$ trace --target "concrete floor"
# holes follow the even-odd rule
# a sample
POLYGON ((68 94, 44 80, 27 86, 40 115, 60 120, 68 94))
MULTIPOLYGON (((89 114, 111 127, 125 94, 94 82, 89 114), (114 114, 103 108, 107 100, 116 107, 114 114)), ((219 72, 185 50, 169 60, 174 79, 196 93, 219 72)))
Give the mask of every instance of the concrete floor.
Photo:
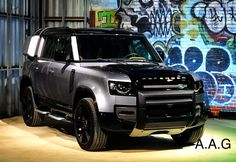
MULTIPOLYGON (((236 120, 227 120, 209 119, 207 122, 204 135, 201 140, 204 148, 207 147, 207 149, 203 149, 199 144, 196 149, 196 145, 181 147, 176 146, 170 137, 166 135, 158 135, 142 138, 118 138, 113 142, 113 146, 108 149, 109 150, 98 152, 90 152, 82 150, 77 143, 70 126, 64 124, 62 129, 61 127, 62 123, 54 123, 54 127, 50 126, 51 125, 40 127, 26 127, 24 124, 21 116, 0 120, 0 162, 70 162, 74 161, 85 162, 90 162, 94 161, 99 162, 120 162, 133 161, 137 162, 180 161, 222 161, 227 162, 232 161, 236 161, 236 120)), ((48 123, 52 123, 52 121, 47 121, 48 123)))

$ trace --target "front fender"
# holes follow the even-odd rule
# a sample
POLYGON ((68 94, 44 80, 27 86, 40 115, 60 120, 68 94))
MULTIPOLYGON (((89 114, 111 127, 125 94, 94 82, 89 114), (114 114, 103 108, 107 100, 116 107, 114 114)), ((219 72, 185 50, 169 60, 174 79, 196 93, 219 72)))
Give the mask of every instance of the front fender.
POLYGON ((91 91, 95 98, 97 103, 98 111, 101 113, 113 113, 114 111, 114 107, 117 102, 117 98, 115 95, 111 95, 109 91, 108 82, 109 80, 122 81, 130 81, 130 79, 127 75, 119 73, 108 71, 98 70, 100 69, 94 68, 80 67, 76 70, 75 79, 75 88, 73 89, 77 89, 79 87, 85 87, 91 91))
MULTIPOLYGON (((114 111, 113 107, 114 107, 115 100, 115 96, 110 95, 108 90, 108 86, 106 82, 105 84, 105 81, 99 81, 99 82, 92 80, 85 80, 87 81, 83 81, 77 84, 77 90, 82 91, 77 93, 83 97, 89 97, 87 96, 94 98, 95 101, 96 99, 97 107, 99 112, 113 113, 114 111), (82 93, 84 94, 81 94, 82 93)), ((75 98, 76 94, 76 90, 75 92, 73 101, 74 100, 76 100, 75 98)))

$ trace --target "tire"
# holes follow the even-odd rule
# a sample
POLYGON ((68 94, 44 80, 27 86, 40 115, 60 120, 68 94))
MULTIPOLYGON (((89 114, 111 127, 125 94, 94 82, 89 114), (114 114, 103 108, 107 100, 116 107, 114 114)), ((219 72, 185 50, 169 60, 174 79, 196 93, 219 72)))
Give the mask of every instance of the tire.
POLYGON ((106 147, 108 139, 108 135, 101 128, 98 119, 97 115, 96 106, 94 103, 93 99, 89 98, 82 98, 78 103, 74 113, 74 126, 75 134, 77 141, 82 149, 89 151, 96 151, 104 149, 106 147))
POLYGON ((34 110, 38 107, 35 104, 35 102, 32 87, 26 87, 23 92, 22 101, 23 113, 23 117, 24 121, 27 126, 38 126, 42 125, 42 123, 44 119, 44 115, 38 113, 34 110))
POLYGON ((178 144, 183 145, 189 144, 193 144, 199 140, 202 136, 204 131, 204 125, 201 126, 196 128, 189 129, 180 134, 174 135, 172 135, 173 140, 178 144))

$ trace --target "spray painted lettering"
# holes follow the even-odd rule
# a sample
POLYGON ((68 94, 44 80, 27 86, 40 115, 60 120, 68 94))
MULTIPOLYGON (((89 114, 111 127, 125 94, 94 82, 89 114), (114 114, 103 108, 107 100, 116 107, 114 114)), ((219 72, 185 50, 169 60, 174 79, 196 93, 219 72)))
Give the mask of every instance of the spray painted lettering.
POLYGON ((228 1, 223 1, 199 2, 195 4, 192 8, 192 12, 193 16, 202 21, 203 23, 211 33, 218 34, 220 34, 216 36, 220 39, 227 39, 227 40, 232 37, 232 34, 236 34, 236 27, 235 29, 236 23, 236 0, 226 0, 228 1))

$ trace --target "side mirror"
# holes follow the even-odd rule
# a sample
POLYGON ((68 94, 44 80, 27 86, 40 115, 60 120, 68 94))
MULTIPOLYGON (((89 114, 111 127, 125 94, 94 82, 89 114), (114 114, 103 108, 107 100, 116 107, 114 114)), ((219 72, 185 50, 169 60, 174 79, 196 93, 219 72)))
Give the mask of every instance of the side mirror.
POLYGON ((26 57, 32 58, 38 55, 36 53, 40 39, 40 37, 38 36, 33 36, 31 37, 26 38, 25 45, 24 43, 23 55, 28 56, 26 57))

